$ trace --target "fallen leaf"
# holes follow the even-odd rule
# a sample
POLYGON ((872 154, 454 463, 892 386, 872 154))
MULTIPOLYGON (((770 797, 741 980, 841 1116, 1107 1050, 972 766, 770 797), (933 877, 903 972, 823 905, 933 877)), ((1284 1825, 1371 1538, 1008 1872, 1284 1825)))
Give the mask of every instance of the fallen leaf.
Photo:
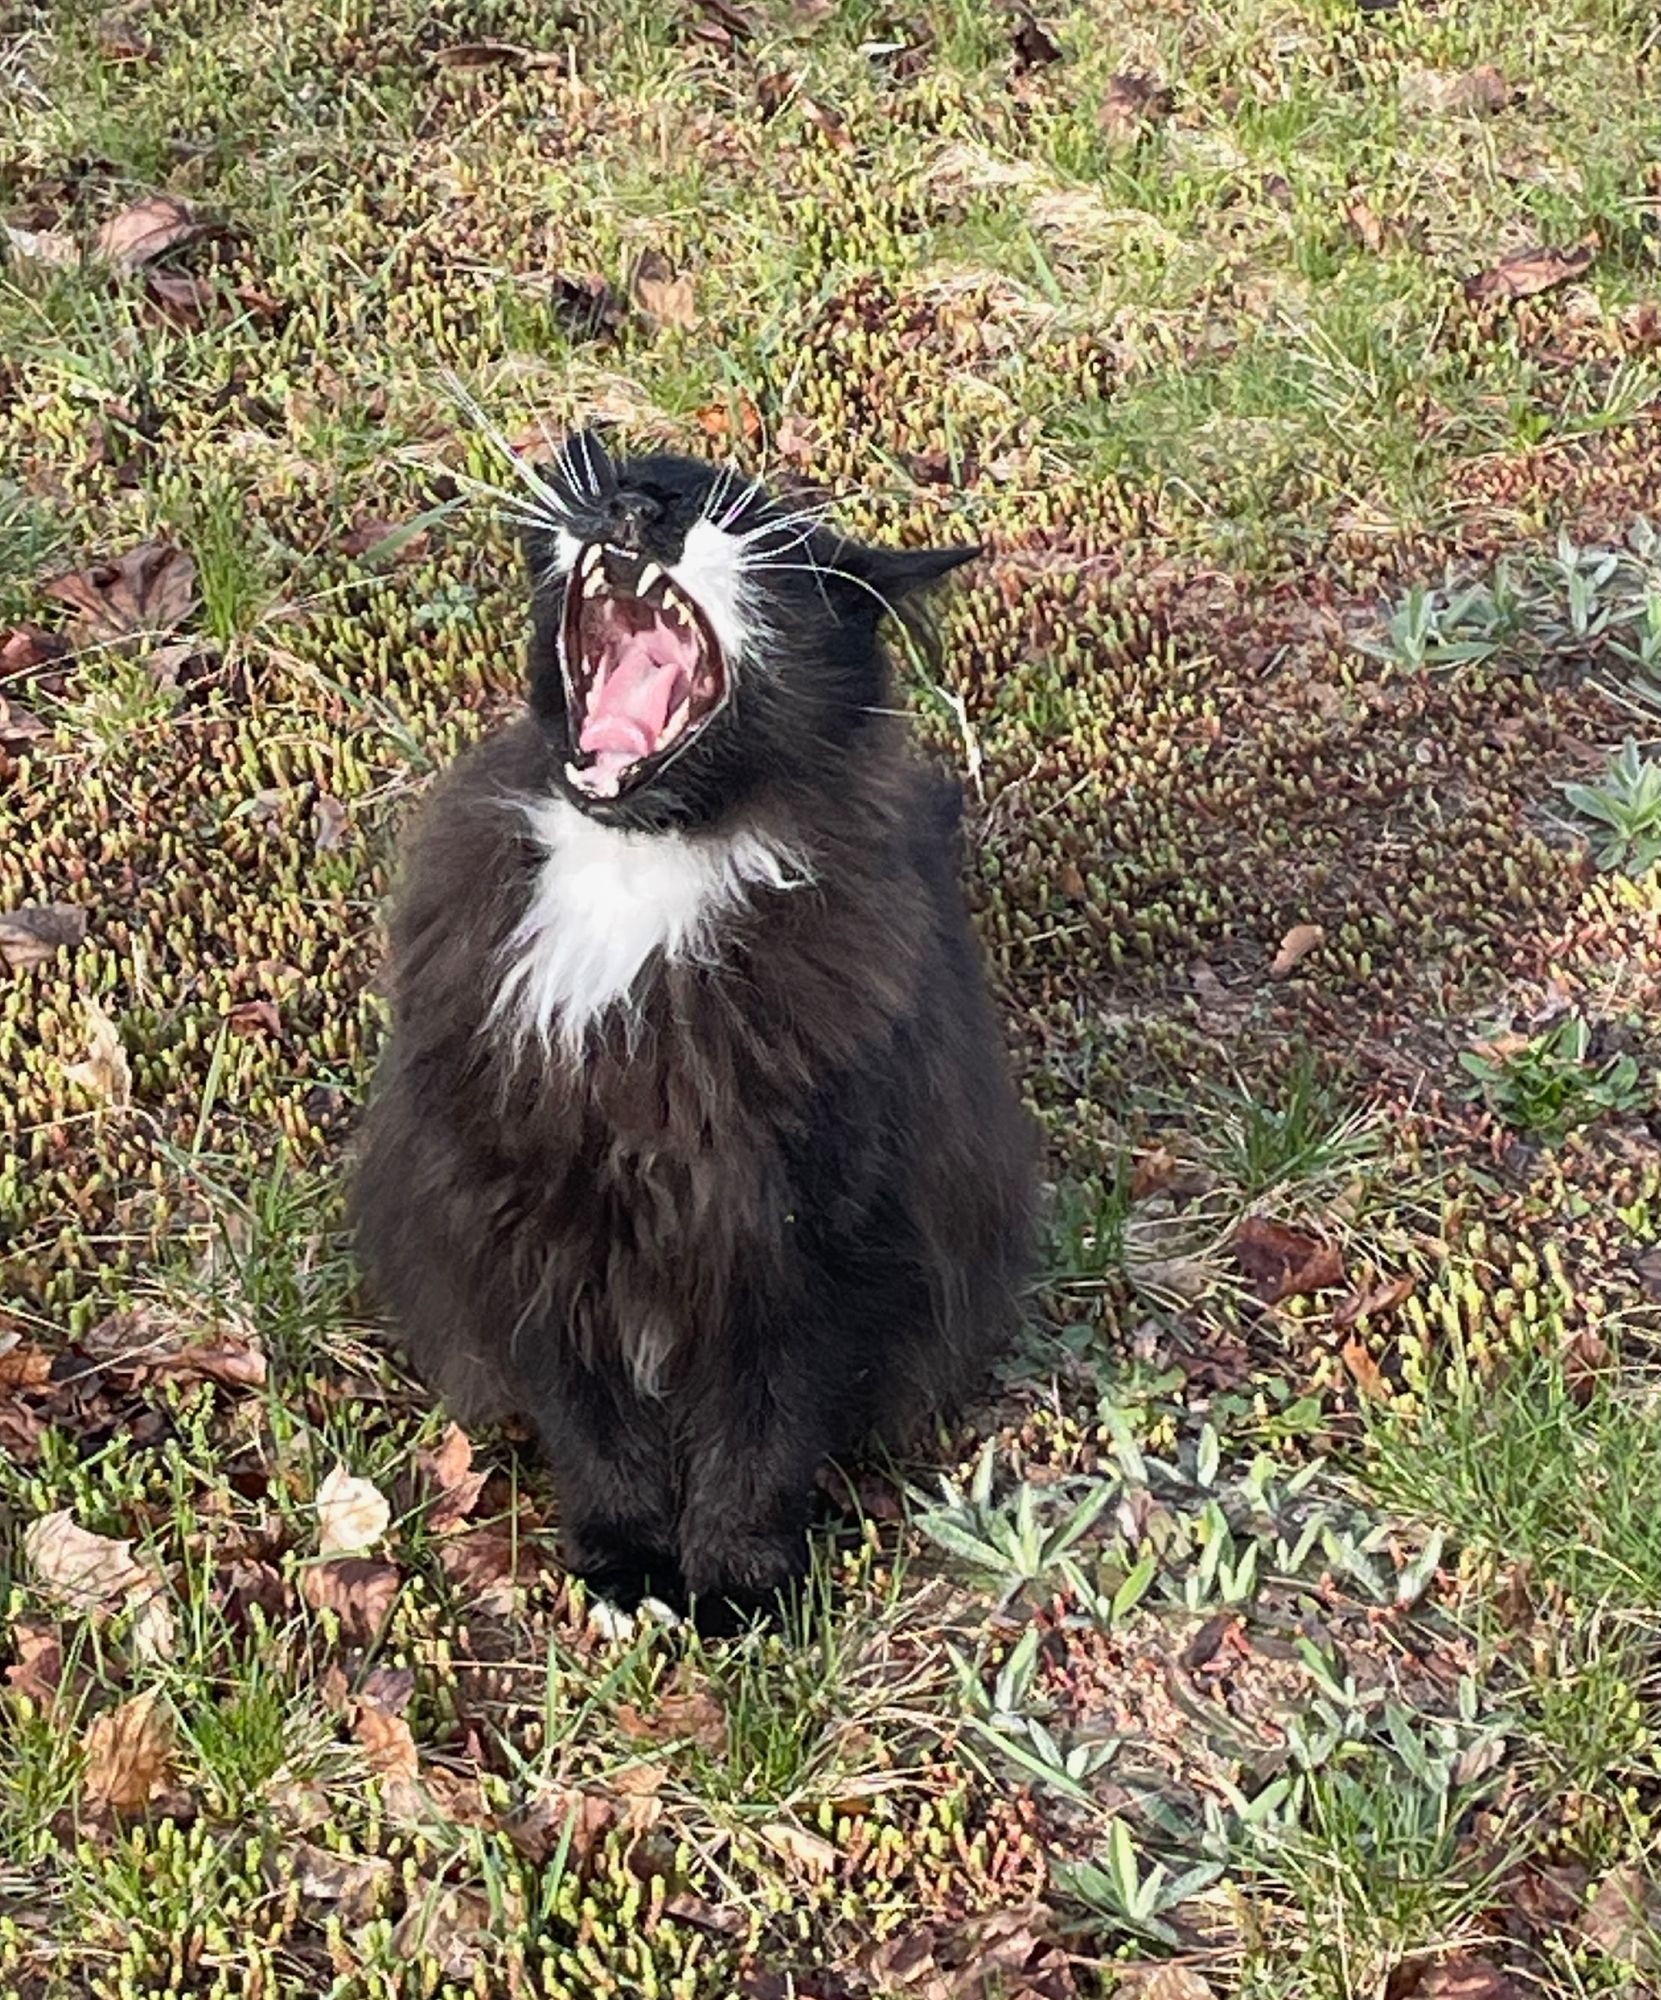
POLYGON ((157 1572, 133 1556, 131 1539, 110 1539, 79 1527, 69 1510, 59 1510, 35 1519, 24 1532, 22 1550, 43 1586, 63 1603, 73 1609, 105 1608, 142 1590, 148 1594, 161 1586, 157 1572))
POLYGON ((95 1810, 137 1812, 171 1789, 173 1732, 169 1716, 160 1705, 159 1691, 151 1689, 92 1721, 84 1740, 84 1781, 88 1804, 95 1810))
POLYGON ((136 271, 174 247, 207 233, 208 226, 196 218, 185 203, 167 194, 148 195, 102 225, 95 240, 96 253, 123 271, 136 271))
POLYGON ((695 308, 694 280, 689 273, 677 274, 668 259, 660 252, 648 251, 636 263, 631 289, 640 306, 657 324, 691 330, 700 323, 695 308))
POLYGON ((358 1558, 343 1558, 309 1564, 301 1572, 301 1592, 307 1602, 317 1609, 334 1611, 340 1618, 343 1636, 349 1644, 367 1645, 379 1636, 391 1613, 400 1585, 399 1571, 389 1562, 358 1558))
POLYGON ((0 1392, 9 1393, 41 1387, 50 1379, 52 1358, 43 1349, 23 1342, 13 1331, 0 1332, 0 1392))
POLYGON ((336 1464, 318 1489, 316 1502, 320 1523, 319 1551, 326 1555, 369 1548, 380 1540, 389 1526, 391 1514, 389 1503, 371 1481, 351 1475, 343 1463, 336 1464))
POLYGON ((1088 886, 1076 863, 1070 861, 1063 864, 1057 874, 1056 883, 1061 893, 1074 901, 1084 901, 1088 895, 1088 886))
POLYGON ((504 1821, 504 1830, 512 1842, 536 1867, 548 1862, 565 1844, 567 1865, 583 1876, 589 1872, 598 1846, 617 1819, 616 1807, 607 1799, 595 1793, 549 1785, 504 1821))
POLYGON ((313 835, 315 852, 322 853, 337 851, 345 845, 351 823, 349 811, 339 800, 328 794, 320 794, 313 804, 313 835))
POLYGON ((473 1608, 490 1616, 506 1616, 512 1611, 518 1587, 534 1582, 538 1566, 533 1544, 522 1531, 517 1537, 509 1523, 493 1523, 447 1534, 438 1546, 439 1560, 449 1581, 464 1594, 473 1608))
POLYGON ((1334 1247, 1262 1217, 1248 1216, 1236 1230, 1231 1247, 1237 1261, 1253 1281, 1258 1298, 1268 1306, 1290 1297, 1317 1292, 1343 1284, 1341 1253, 1334 1247))
POLYGON ((787 1822, 776 1822, 760 1825, 759 1834, 776 1851, 817 1879, 831 1873, 841 1856, 835 1844, 821 1835, 787 1822))
POLYGON ((1607 1376, 1613 1364, 1613 1355, 1607 1343, 1591 1328, 1580 1330, 1566 1345, 1563 1354, 1563 1373, 1565 1386, 1574 1402, 1582 1408, 1589 1403, 1599 1380, 1607 1376))
POLYGON ((1474 300, 1494 298, 1521 298, 1541 293, 1582 275, 1593 264, 1599 245, 1594 236, 1568 250, 1545 247, 1513 253, 1465 282, 1465 295, 1474 300))
POLYGON ((1162 1144, 1154 1144, 1136 1157, 1131 1180, 1131 1196, 1133 1201, 1140 1201, 1168 1187, 1177 1174, 1178 1162, 1174 1154, 1162 1144))
POLYGON ((69 658, 71 649, 62 636, 32 624, 11 628, 0 640, 0 681, 37 677, 39 670, 60 666, 69 658))
POLYGON ((664 1902, 664 1914, 674 1920, 682 1922, 715 1936, 734 1937, 741 1935, 748 1927, 746 1919, 740 1911, 730 1906, 717 1906, 683 1889, 672 1894, 664 1902))
POLYGON ((688 1738, 710 1753, 724 1748, 727 1740, 727 1717, 720 1701, 706 1689, 690 1692, 664 1694, 650 1711, 643 1711, 630 1703, 619 1703, 615 1719, 625 1734, 637 1740, 661 1743, 688 1738))
POLYGON ((1121 1978, 1116 1991, 1122 2000, 1216 2000, 1215 1990, 1200 1974, 1189 1967, 1172 1964, 1164 1964, 1150 1967, 1129 1969, 1121 1978))
POLYGON ((4 238, 15 254, 30 261, 58 268, 70 267, 81 262, 81 253, 75 240, 67 234, 51 230, 31 231, 7 226, 3 230, 4 238))
POLYGON ((233 1005, 226 1019, 231 1033, 242 1038, 265 1036, 280 1040, 282 1036, 280 1015, 277 1005, 268 998, 260 997, 233 1005))
POLYGON ((1409 1275, 1404 1275, 1366 1291, 1353 1291, 1334 1311, 1333 1322, 1336 1327, 1343 1328, 1369 1318, 1382 1317, 1398 1309, 1413 1294, 1416 1281, 1409 1275))
POLYGON ((1175 108, 1175 93, 1147 72, 1125 71, 1112 77, 1098 111, 1098 124, 1110 139, 1128 139, 1142 126, 1170 117, 1175 108))
POLYGON ((361 1857, 340 1855, 302 1840, 284 1848, 279 1862, 284 1876, 294 1881, 302 1900, 337 1904, 342 1921, 354 1926, 368 1922, 374 1915, 383 1889, 390 1886, 394 1864, 378 1856, 361 1857))
MULTIPOLYGON (((513 1917, 505 1910, 500 1920, 490 1898, 482 1891, 464 1888, 441 1888, 437 1883, 411 1883, 408 1906, 392 1935, 392 1949, 402 1961, 437 1964, 444 1978, 462 1984, 471 1982, 493 1952, 494 1939, 505 1924, 511 1932, 515 1927, 513 1917)), ((500 1893, 504 1904, 513 1900, 514 1893, 505 1883, 500 1893)))
POLYGON ((1636 1864, 1624 1864, 1605 1876, 1577 1928, 1586 1942, 1605 1956, 1649 1973, 1661 1965, 1661 1888, 1650 1873, 1636 1864))
POLYGON ((12 1621, 11 1641, 15 1659, 5 1670, 6 1681, 15 1692, 50 1708, 57 1694, 62 1678, 64 1665, 61 1635, 55 1623, 45 1618, 21 1617, 12 1621))
POLYGON ((92 998, 84 1000, 89 1033, 88 1054, 82 1062, 65 1066, 65 1078, 112 1108, 125 1108, 131 1101, 131 1070, 118 1027, 92 998))
POLYGON ((1325 933, 1322 925, 1314 923, 1299 923, 1288 930, 1282 938, 1269 970, 1271 978, 1278 979, 1286 977, 1294 967, 1323 941, 1325 933))
POLYGON ((145 292, 162 310, 163 316, 174 324, 188 329, 201 328, 219 302, 220 294, 214 285, 204 279, 186 273, 169 271, 154 271, 146 274, 145 292))
POLYGON ((383 1778, 413 1781, 418 1773, 418 1752, 409 1724, 400 1716, 373 1702, 360 1702, 353 1731, 365 1748, 370 1768, 383 1778))
POLYGON ((0 961, 8 970, 18 970, 44 962, 66 947, 73 948, 83 942, 87 927, 86 911, 74 906, 55 903, 23 906, 16 910, 0 913, 0 961))
POLYGON ((1385 1990, 1390 2000, 1523 2000, 1522 1988, 1486 1959, 1462 1957, 1429 1966, 1411 1965, 1407 1983, 1398 1985, 1393 1976, 1385 1990))
POLYGON ((195 602, 196 566, 187 553, 169 544, 146 543, 113 560, 55 578, 42 586, 45 594, 70 606, 78 614, 71 631, 77 646, 119 643, 138 635, 166 635, 185 619, 195 602))
POLYGON ((1447 95, 1447 106, 1453 110, 1490 114, 1503 110, 1512 102, 1513 91, 1502 72, 1493 64, 1484 64, 1474 68, 1455 80, 1447 95))
POLYGON ((1361 1393, 1370 1400, 1381 1401, 1388 1399, 1390 1392, 1388 1383, 1377 1363, 1363 1342, 1353 1338, 1343 1344, 1341 1355, 1361 1393))
MULTIPOLYGON (((717 442, 729 442, 734 436, 734 405, 727 403, 707 405, 696 413, 696 421, 706 436, 717 442)), ((737 434, 752 444, 761 435, 760 413, 748 395, 740 392, 736 402, 737 434)))
POLYGON ((741 40, 753 37, 757 31, 756 22, 730 0, 693 0, 700 12, 732 38, 741 40))
POLYGON ((18 702, 0 697, 0 749, 15 756, 25 751, 29 745, 51 735, 52 729, 18 702))
POLYGON ((1358 197, 1345 204, 1343 212, 1346 223, 1367 250, 1375 254, 1382 251, 1384 243, 1383 225, 1377 215, 1366 201, 1358 197))
POLYGON ((551 281, 550 310, 561 329, 573 340, 590 339, 616 331, 626 324, 629 317, 628 306, 599 275, 579 276, 560 273, 551 281))
POLYGON ((1012 46, 1018 65, 1024 69, 1057 63, 1063 59, 1062 50, 1045 28, 1038 23, 1030 13, 1024 13, 1012 38, 1012 46))
POLYGON ((168 1661, 175 1657, 177 1649, 177 1629, 173 1612, 160 1591, 148 1596, 140 1606, 129 1627, 128 1639, 134 1656, 139 1661, 150 1664, 168 1661))
POLYGON ((472 1469, 472 1443, 461 1426, 451 1423, 434 1453, 417 1453, 417 1462, 439 1490, 427 1513, 427 1526, 432 1532, 452 1533, 473 1509, 488 1477, 488 1469, 472 1469))
POLYGON ((268 1625, 285 1616, 290 1608, 291 1592, 280 1571, 270 1562, 238 1560, 219 1570, 215 1580, 215 1597, 220 1602, 229 1621, 242 1630, 253 1629, 253 1612, 258 1610, 268 1625))

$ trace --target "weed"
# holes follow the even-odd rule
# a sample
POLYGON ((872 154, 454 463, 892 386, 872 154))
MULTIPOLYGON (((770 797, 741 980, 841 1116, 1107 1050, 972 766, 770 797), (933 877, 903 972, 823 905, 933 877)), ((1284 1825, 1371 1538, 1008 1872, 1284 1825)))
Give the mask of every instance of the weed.
POLYGON ((1475 1080, 1477 1091, 1500 1118, 1516 1130, 1557 1143, 1575 1129, 1608 1114, 1631 1111, 1645 1101, 1637 1058, 1629 1054, 1614 1055, 1599 1065, 1589 1060, 1593 1031, 1584 1019, 1572 1013, 1530 1040, 1497 1028, 1478 1047, 1460 1052, 1461 1067, 1475 1080))
POLYGON ((1629 738, 1614 756, 1600 785, 1564 784, 1562 792, 1578 813, 1601 829, 1596 838, 1596 861, 1601 870, 1621 869, 1634 876, 1648 872, 1661 860, 1661 765, 1641 755, 1637 742, 1629 738))

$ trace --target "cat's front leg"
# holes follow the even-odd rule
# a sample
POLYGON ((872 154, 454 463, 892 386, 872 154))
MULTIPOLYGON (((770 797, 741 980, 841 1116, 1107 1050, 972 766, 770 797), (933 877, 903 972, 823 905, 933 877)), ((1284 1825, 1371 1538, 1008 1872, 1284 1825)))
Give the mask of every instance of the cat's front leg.
POLYGON ((788 1606, 808 1570, 808 1532, 816 1471, 838 1437, 837 1416, 845 1398, 833 1370, 816 1368, 798 1323, 787 1330, 775 1326, 749 1332, 726 1356, 727 1366, 698 1383, 682 1432, 683 1472, 677 1539, 680 1566, 700 1631, 717 1636, 788 1606))

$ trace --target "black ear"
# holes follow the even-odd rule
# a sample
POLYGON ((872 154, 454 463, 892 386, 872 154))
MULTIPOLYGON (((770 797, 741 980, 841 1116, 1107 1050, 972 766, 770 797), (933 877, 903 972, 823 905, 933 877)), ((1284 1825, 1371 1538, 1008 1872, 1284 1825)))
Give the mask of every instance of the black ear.
POLYGON ((855 569, 891 607, 928 589, 951 571, 979 557, 984 552, 978 544, 941 548, 904 549, 860 545, 855 569))

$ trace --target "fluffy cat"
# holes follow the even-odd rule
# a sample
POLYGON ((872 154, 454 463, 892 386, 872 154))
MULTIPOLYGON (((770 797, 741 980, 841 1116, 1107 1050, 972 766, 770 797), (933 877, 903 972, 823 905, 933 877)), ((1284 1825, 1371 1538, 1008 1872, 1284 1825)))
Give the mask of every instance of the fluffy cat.
POLYGON ((530 714, 457 761, 420 814, 391 920, 393 1028, 372 1095, 352 1197, 361 1261, 419 1371, 464 1421, 513 1414, 533 1424, 552 1464, 568 1565, 624 1606, 647 1592, 684 1603, 712 1630, 764 1609, 805 1572, 811 1491, 820 1462, 877 1436, 893 1442, 969 1389, 1011 1327, 1032 1251, 1035 1144, 1009 1075, 959 880, 959 787, 912 752, 878 631, 885 611, 916 620, 922 592, 977 551, 867 547, 700 462, 662 454, 616 462, 585 432, 546 467, 521 466, 531 595, 530 714))

